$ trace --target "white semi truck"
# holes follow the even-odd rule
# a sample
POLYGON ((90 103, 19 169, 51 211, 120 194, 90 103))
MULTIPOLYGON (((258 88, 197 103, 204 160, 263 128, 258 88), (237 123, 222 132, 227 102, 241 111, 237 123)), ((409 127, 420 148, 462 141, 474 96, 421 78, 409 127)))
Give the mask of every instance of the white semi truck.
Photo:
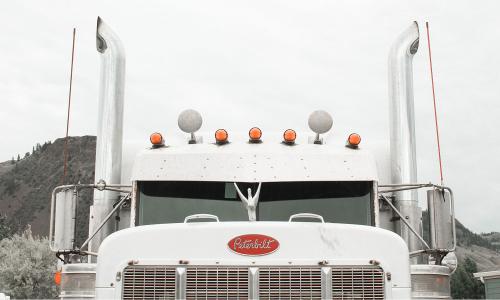
POLYGON ((166 144, 161 133, 153 133, 144 150, 136 155, 131 173, 124 172, 131 160, 122 159, 122 137, 125 59, 122 45, 118 38, 102 20, 97 21, 97 49, 102 59, 95 178, 97 183, 60 186, 55 189, 52 197, 50 231, 51 246, 61 260, 59 277, 61 298, 134 299, 369 299, 450 298, 450 276, 456 265, 448 254, 455 250, 453 195, 449 187, 416 183, 416 168, 412 76, 412 57, 418 51, 419 35, 417 22, 413 23, 396 39, 389 56, 390 150, 376 155, 365 149, 358 134, 345 132, 346 144, 327 143, 321 136, 332 128, 332 117, 325 111, 313 111, 308 120, 312 133, 299 136, 292 128, 276 134, 264 133, 257 126, 240 135, 220 129, 209 137, 197 133, 202 125, 201 114, 189 109, 181 113, 178 121, 180 129, 186 133, 186 143, 178 145, 166 144), (75 223, 79 192, 89 188, 95 190, 90 213, 89 238, 81 245, 75 245, 75 223), (429 220, 429 232, 427 242, 423 237, 422 211, 417 202, 418 189, 427 189, 429 220), (390 178, 390 182, 380 182, 378 178, 390 178))

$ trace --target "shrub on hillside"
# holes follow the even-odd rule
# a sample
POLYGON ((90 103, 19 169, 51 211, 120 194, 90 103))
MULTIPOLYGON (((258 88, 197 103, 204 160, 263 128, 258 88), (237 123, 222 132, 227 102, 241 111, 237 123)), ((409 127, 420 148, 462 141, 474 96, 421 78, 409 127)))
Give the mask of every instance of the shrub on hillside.
POLYGON ((13 298, 20 298, 24 299, 29 298, 55 298, 57 295, 57 291, 53 281, 53 277, 55 270, 57 260, 49 248, 48 238, 43 238, 33 237, 30 227, 21 234, 16 234, 9 238, 5 238, 0 241, 0 291, 9 295, 13 298))

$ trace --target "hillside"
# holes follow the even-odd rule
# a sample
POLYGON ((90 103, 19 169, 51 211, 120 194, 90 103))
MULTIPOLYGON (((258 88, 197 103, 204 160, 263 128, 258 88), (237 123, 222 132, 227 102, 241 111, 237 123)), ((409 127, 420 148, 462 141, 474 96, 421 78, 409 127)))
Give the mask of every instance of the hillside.
MULTIPOLYGON (((50 207, 50 197, 52 189, 61 183, 63 171, 63 153, 64 139, 58 139, 53 142, 35 146, 32 152, 11 161, 0 163, 0 215, 6 215, 8 224, 13 232, 22 230, 27 224, 31 224, 33 233, 41 236, 48 235, 50 207)), ((462 263, 467 256, 475 261, 479 271, 486 271, 500 269, 500 233, 477 234, 470 231, 457 220, 458 258, 462 263)), ((69 142, 69 159, 66 183, 90 183, 94 181, 95 144, 96 140, 94 136, 85 136, 81 137, 70 137, 69 142)), ((88 233, 88 208, 92 199, 92 193, 87 190, 81 193, 81 201, 78 208, 78 240, 84 239, 88 233)), ((424 221, 428 218, 424 212, 424 221)))
POLYGON ((488 271, 500 269, 500 245, 494 241, 500 234, 495 232, 480 235, 472 232, 457 220, 456 222, 457 236, 457 243, 458 245, 456 253, 460 261, 464 261, 466 257, 470 257, 477 265, 479 271, 488 271))
MULTIPOLYGON (((31 224, 31 228, 34 234, 45 236, 49 233, 50 199, 53 188, 62 184, 63 170, 63 157, 64 139, 57 139, 53 143, 47 142, 42 145, 38 144, 29 152, 19 157, 19 161, 15 158, 11 161, 0 163, 0 213, 7 216, 7 224, 13 232, 17 232, 25 228, 27 224, 31 224)), ((94 181, 95 144, 96 140, 94 136, 85 136, 81 137, 70 137, 68 141, 68 170, 65 183, 90 183, 94 181)), ((91 202, 91 192, 82 192, 81 204, 78 208, 79 212, 78 227, 78 236, 88 235, 88 207, 91 202)))

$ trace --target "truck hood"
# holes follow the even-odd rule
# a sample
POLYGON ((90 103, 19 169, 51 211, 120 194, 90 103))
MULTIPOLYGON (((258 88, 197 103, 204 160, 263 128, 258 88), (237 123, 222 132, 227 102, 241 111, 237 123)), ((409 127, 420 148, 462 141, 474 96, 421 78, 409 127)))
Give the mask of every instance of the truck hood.
POLYGON ((410 287, 410 273, 408 248, 402 239, 394 233, 383 229, 367 226, 344 224, 304 222, 204 222, 198 223, 147 225, 119 231, 107 237, 101 245, 98 253, 96 287, 110 287, 115 282, 117 274, 130 264, 147 265, 250 265, 316 265, 320 264, 335 265, 364 265, 377 264, 392 275, 391 287, 410 287), (277 241, 279 247, 268 254, 256 256, 240 254, 229 246, 236 236, 249 235, 264 235, 277 241))

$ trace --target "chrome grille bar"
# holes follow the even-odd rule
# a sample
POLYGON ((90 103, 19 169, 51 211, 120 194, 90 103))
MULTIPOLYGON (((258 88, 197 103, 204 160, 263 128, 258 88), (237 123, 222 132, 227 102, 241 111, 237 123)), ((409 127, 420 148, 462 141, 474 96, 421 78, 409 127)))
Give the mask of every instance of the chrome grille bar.
POLYGON ((250 267, 249 270, 249 299, 256 300, 260 299, 259 298, 259 283, 258 270, 260 270, 256 267, 250 267))
POLYGON ((331 281, 332 268, 330 267, 322 267, 321 270, 321 286, 322 292, 321 290, 322 295, 322 299, 332 299, 332 279, 331 281))
POLYGON ((186 299, 186 268, 182 267, 178 267, 177 269, 176 267, 176 299, 186 299))

